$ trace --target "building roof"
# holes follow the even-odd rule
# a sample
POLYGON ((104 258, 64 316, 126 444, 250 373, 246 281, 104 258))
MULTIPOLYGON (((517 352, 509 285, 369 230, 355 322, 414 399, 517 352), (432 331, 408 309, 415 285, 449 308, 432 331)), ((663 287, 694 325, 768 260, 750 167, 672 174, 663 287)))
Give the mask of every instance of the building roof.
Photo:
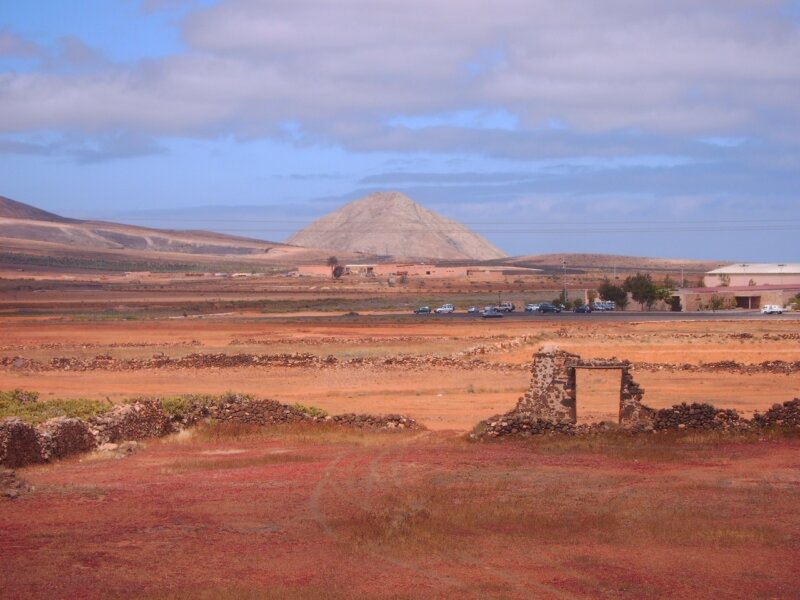
POLYGON ((719 268, 708 272, 708 275, 743 275, 788 274, 800 274, 800 263, 753 263, 749 264, 743 263, 738 264, 734 264, 719 268))
POLYGON ((782 291, 791 292, 800 291, 800 284, 790 284, 786 285, 770 285, 748 286, 726 286, 691 288, 682 288, 678 291, 685 293, 708 294, 746 292, 755 295, 769 291, 782 291))

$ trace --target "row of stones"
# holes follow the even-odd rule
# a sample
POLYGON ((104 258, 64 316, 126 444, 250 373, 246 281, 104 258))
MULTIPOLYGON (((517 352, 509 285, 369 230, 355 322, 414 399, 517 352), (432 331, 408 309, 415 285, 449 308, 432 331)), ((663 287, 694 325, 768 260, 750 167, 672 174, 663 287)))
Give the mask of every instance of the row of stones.
POLYGON ((157 354, 149 358, 137 358, 119 359, 107 354, 96 356, 92 358, 68 357, 55 357, 45 362, 20 356, 0 357, 0 367, 33 371, 81 371, 108 370, 112 371, 157 369, 266 367, 289 368, 345 368, 362 366, 397 367, 408 369, 424 369, 435 367, 478 369, 527 370, 527 366, 495 363, 473 358, 406 355, 374 358, 360 357, 342 360, 332 356, 323 357, 308 353, 258 354, 193 353, 185 356, 172 358, 164 354, 157 354))
POLYGON ((106 444, 160 437, 194 424, 203 419, 210 418, 222 421, 256 425, 272 425, 306 421, 314 423, 327 422, 338 425, 387 431, 423 428, 413 418, 401 415, 364 415, 348 414, 332 416, 315 416, 273 400, 255 400, 242 396, 231 395, 221 402, 192 402, 174 415, 168 415, 158 400, 141 400, 131 404, 121 405, 104 414, 85 420, 66 418, 55 418, 35 427, 16 418, 0 420, 0 465, 14 468, 85 452, 106 444))
MULTIPOLYGON (((756 413, 752 419, 742 418, 735 410, 717 409, 713 405, 697 403, 689 404, 684 403, 668 408, 655 411, 651 424, 643 424, 627 430, 633 432, 644 432, 678 430, 744 431, 753 429, 777 426, 800 429, 800 398, 775 405, 763 415, 756 413)), ((561 433, 570 435, 597 434, 617 428, 606 424, 576 425, 567 421, 552 421, 534 417, 529 411, 513 411, 506 414, 493 417, 479 423, 470 435, 471 439, 478 440, 509 436, 520 436, 524 437, 552 433, 561 433)))

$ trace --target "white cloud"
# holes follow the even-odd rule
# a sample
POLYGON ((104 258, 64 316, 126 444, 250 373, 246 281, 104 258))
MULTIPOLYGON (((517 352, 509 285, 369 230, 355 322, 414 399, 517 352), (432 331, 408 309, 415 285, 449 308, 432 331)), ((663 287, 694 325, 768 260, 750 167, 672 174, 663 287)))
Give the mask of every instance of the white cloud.
MULTIPOLYGON (((779 13, 782 2, 737 0, 716 2, 641 0, 635 1, 547 0, 382 0, 340 0, 332 3, 315 0, 228 0, 190 14, 182 25, 188 53, 132 66, 97 64, 91 71, 0 73, 0 130, 16 132, 49 128, 78 128, 86 131, 135 130, 151 135, 212 135, 222 131, 243 137, 277 136, 286 121, 297 122, 308 136, 358 147, 380 148, 381 139, 400 140, 384 128, 393 118, 420 119, 478 111, 519 116, 521 128, 540 129, 557 120, 576 132, 640 131, 664 135, 781 137, 784 143, 800 142, 800 27, 779 13)), ((33 47, 8 32, 0 32, 0 52, 31 52, 33 47)), ((91 58, 82 47, 72 41, 72 54, 91 58)))

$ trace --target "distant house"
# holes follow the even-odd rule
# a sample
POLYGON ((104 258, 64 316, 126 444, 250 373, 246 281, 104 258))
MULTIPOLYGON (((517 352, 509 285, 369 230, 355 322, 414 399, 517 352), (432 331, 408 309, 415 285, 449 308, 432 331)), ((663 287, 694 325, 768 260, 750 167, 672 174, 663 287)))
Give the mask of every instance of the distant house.
POLYGON ((730 265, 710 271, 705 276, 703 280, 705 287, 680 289, 677 293, 684 311, 701 310, 708 307, 712 299, 720 299, 726 308, 758 309, 767 304, 785 305, 800 292, 800 263, 742 263, 730 265))
POLYGON ((760 263, 744 263, 730 265, 708 272, 703 280, 706 287, 771 286, 794 285, 800 285, 800 263, 778 263, 774 264, 760 263))

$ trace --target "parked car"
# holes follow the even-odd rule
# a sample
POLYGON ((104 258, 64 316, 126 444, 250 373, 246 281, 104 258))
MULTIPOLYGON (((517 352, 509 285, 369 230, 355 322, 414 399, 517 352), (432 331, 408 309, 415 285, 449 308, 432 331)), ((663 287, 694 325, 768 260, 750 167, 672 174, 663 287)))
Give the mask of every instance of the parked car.
POLYGON ((592 313, 593 309, 588 305, 580 305, 582 306, 575 307, 573 310, 574 313, 592 313))
POLYGON ((612 301, 597 301, 592 304, 592 309, 596 311, 615 311, 615 303, 612 301))
POLYGON ((502 318, 504 315, 504 313, 494 307, 487 307, 482 313, 482 318, 502 318))
POLYGON ((778 305, 764 305, 761 310, 761 314, 783 314, 784 311, 782 307, 778 305))
POLYGON ((539 308, 540 305, 537 303, 529 303, 525 305, 524 311, 527 312, 537 312, 539 308))
POLYGON ((539 304, 538 313, 560 313, 562 309, 558 306, 554 304, 548 302, 539 304))
POLYGON ((497 310, 508 313, 513 312, 515 309, 515 304, 511 302, 502 302, 504 303, 500 303, 497 307, 497 310))
POLYGON ((452 313, 456 310, 455 309, 453 304, 445 304, 435 309, 436 314, 448 314, 452 313))
POLYGON ((427 315, 432 313, 431 308, 428 306, 422 306, 414 310, 415 315, 416 314, 425 314, 427 315))
POLYGON ((471 305, 473 306, 469 306, 467 310, 467 313, 472 314, 478 314, 481 312, 480 311, 477 306, 471 305))

